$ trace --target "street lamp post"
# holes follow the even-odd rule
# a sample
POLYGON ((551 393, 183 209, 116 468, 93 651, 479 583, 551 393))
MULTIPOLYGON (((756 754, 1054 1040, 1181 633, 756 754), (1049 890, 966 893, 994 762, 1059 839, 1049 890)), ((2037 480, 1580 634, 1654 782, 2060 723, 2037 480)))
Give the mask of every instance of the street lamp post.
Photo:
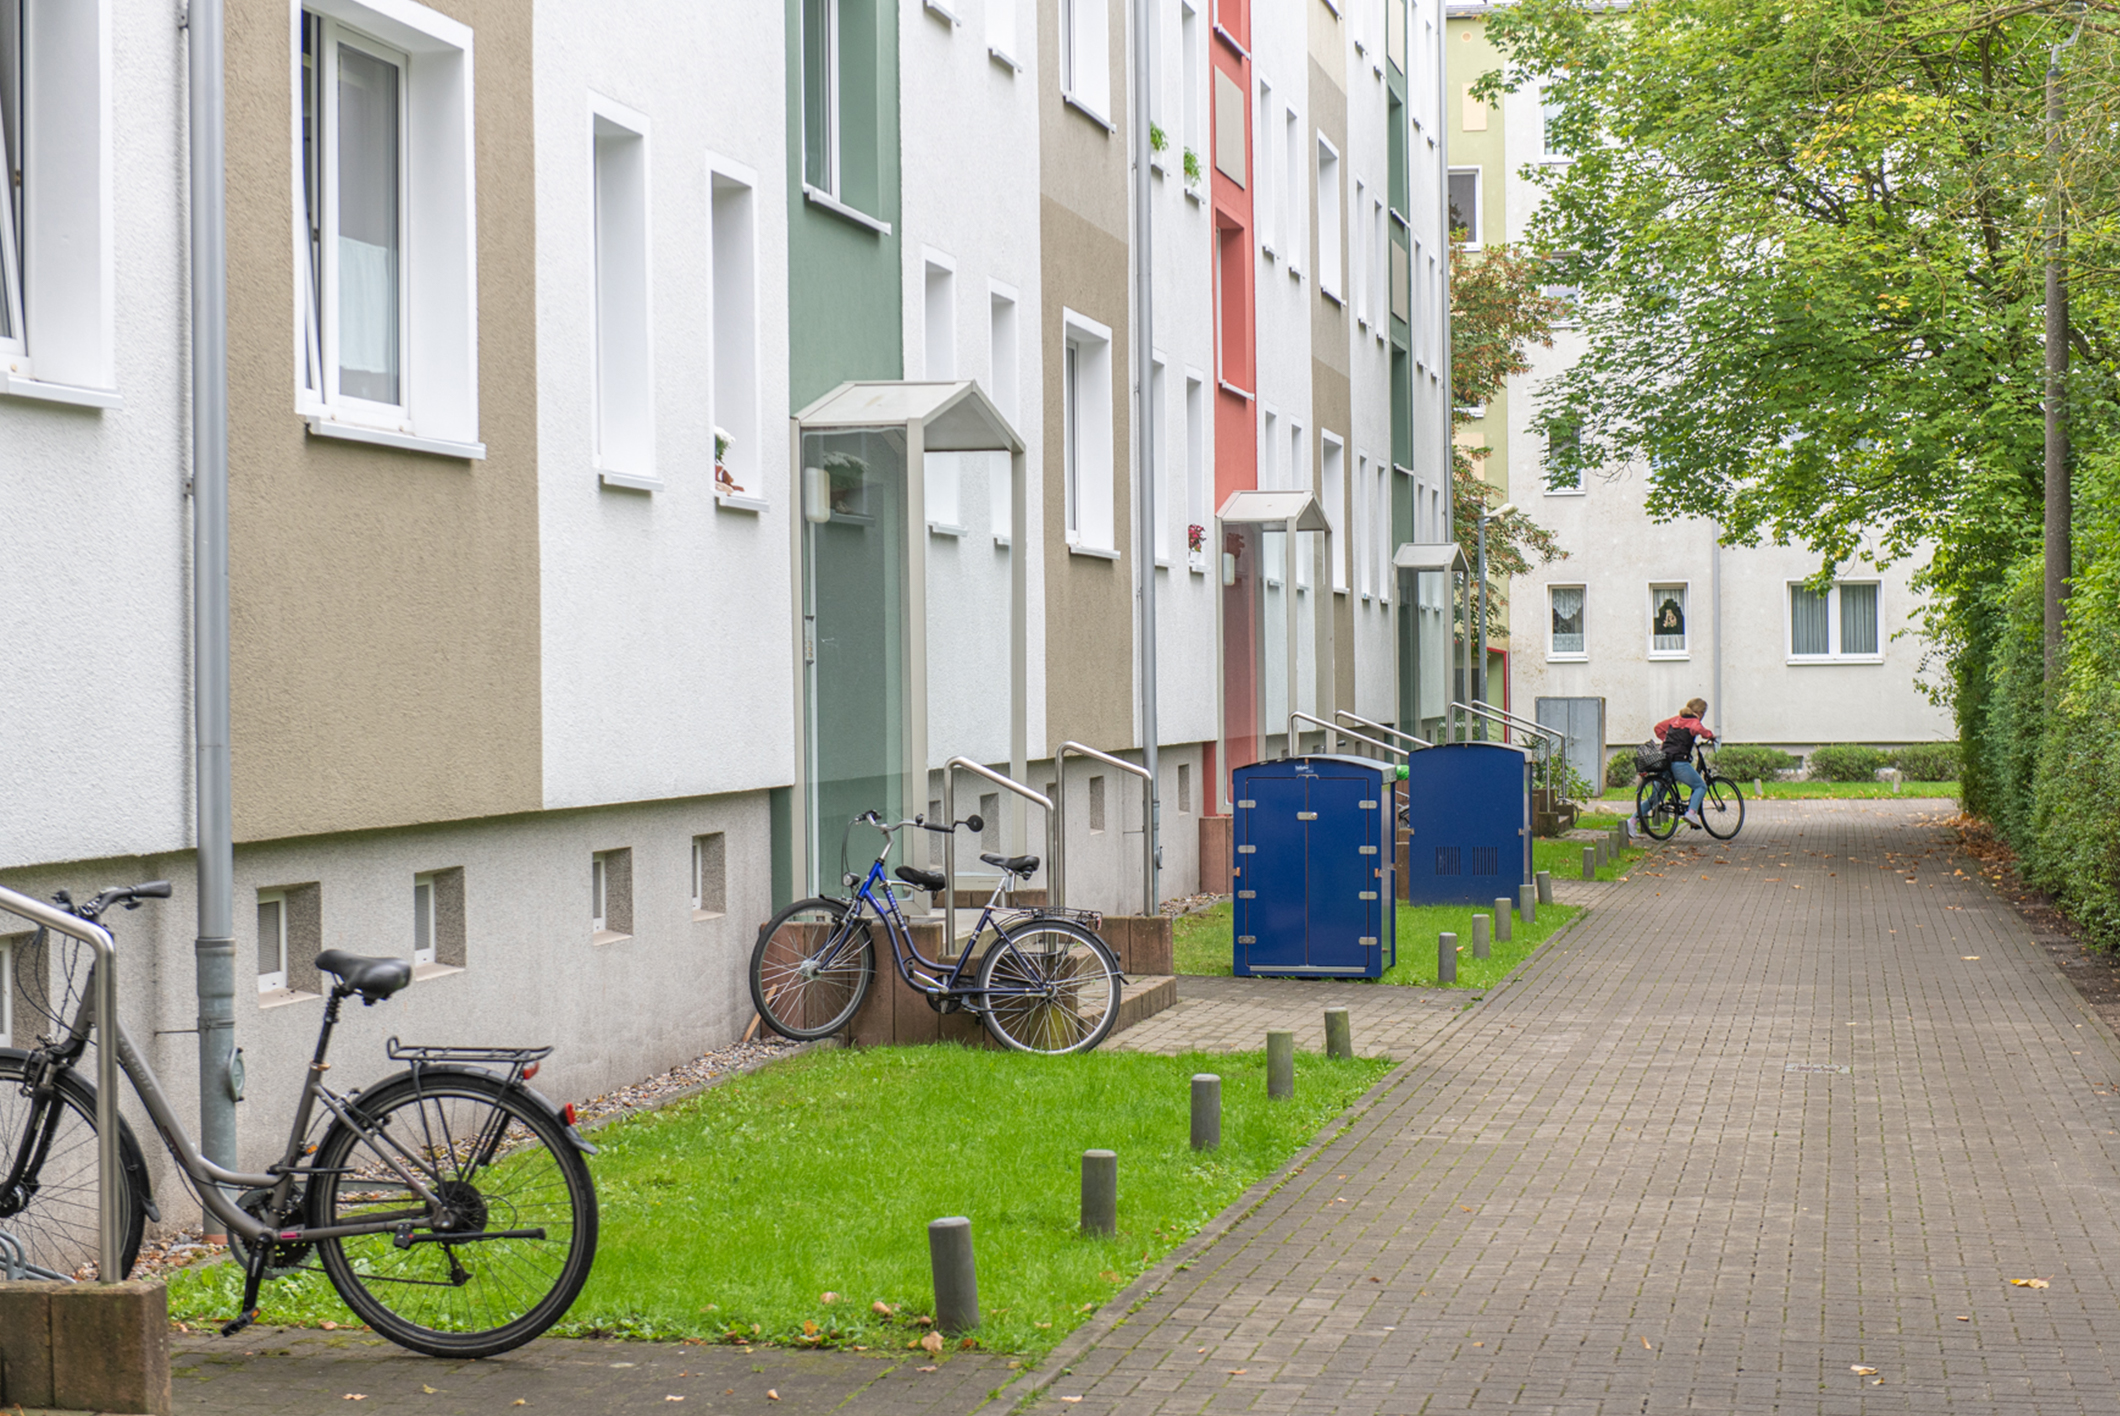
MULTIPOLYGON (((1502 518, 1516 511, 1512 502, 1490 511, 1481 511, 1477 521, 1477 574, 1479 589, 1476 632, 1477 655, 1477 699, 1483 703, 1487 703, 1487 648, 1488 588, 1486 542, 1486 529, 1488 521, 1502 518)), ((1480 735, 1483 740, 1487 737, 1486 719, 1481 719, 1480 735)))

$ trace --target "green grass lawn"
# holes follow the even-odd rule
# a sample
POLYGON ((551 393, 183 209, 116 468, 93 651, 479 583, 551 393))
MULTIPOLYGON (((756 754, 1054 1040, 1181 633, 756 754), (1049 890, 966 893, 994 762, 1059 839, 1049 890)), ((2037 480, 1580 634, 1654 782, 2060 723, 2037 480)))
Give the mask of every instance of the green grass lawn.
MULTIPOLYGON (((1842 783, 1809 780, 1770 782, 1765 783, 1765 799, 1869 799, 1899 796, 1908 798, 1955 799, 1961 795, 1960 783, 1903 781, 1897 794, 1887 782, 1864 782, 1842 783)), ((1631 812, 1636 790, 1630 788, 1608 791, 1601 801, 1631 812)), ((1743 783, 1746 800, 1755 800, 1755 784, 1743 783)))
MULTIPOLYGON (((595 1131, 601 1238, 590 1282, 555 1334, 724 1339, 901 1350, 926 1332, 910 1320, 933 1311, 925 1224, 959 1214, 972 1219, 983 1323, 971 1336, 985 1349, 1035 1354, 1049 1348, 1127 1283, 1290 1157, 1389 1068, 1389 1061, 1298 1054, 1296 1098, 1268 1104, 1262 1052, 1176 1057, 1102 1051, 1078 1058, 1041 1058, 947 1046, 817 1051, 732 1080, 689 1101, 595 1131), (1119 1154, 1119 1234, 1090 1239, 1078 1233, 1080 1152, 1110 1148, 1119 1154), (1203 1156, 1188 1148, 1189 1076, 1203 1070, 1223 1076, 1223 1147, 1203 1156), (872 1311, 878 1301, 898 1310, 893 1318, 872 1311)), ((225 1263, 179 1272, 168 1287, 171 1316, 197 1322, 232 1315, 240 1296, 241 1273, 225 1263)), ((266 1285, 262 1321, 269 1324, 355 1323, 319 1273, 266 1285)))

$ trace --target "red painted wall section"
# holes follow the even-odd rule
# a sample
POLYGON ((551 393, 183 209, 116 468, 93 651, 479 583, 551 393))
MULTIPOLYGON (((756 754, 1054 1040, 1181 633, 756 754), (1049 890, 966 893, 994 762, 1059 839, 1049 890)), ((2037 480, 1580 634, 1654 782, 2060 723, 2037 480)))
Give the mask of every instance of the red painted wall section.
MULTIPOLYGON (((1215 0, 1213 33, 1209 43, 1216 95, 1211 99, 1210 182, 1213 222, 1209 277, 1215 283, 1218 388, 1215 397, 1215 498, 1217 507, 1233 492, 1257 487, 1256 348, 1255 263, 1252 186, 1254 155, 1251 149, 1253 88, 1249 58, 1249 0, 1215 0), (1242 94, 1242 133, 1235 136, 1245 159, 1242 181, 1223 170, 1213 157, 1223 151, 1221 90, 1224 77, 1242 94)), ((1228 769, 1258 760, 1262 747, 1258 717, 1260 639, 1257 536, 1230 535, 1217 548, 1218 572, 1224 582, 1224 717, 1228 761, 1209 764, 1208 780, 1228 769), (1228 584, 1232 557, 1236 584, 1228 584)))

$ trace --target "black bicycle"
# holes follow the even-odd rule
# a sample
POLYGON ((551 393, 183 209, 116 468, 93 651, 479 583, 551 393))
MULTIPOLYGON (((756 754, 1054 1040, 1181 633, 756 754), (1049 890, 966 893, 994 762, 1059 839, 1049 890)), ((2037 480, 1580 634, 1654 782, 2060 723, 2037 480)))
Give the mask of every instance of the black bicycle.
MULTIPOLYGON (((1660 841, 1670 839, 1682 819, 1692 789, 1678 781, 1668 761, 1660 770, 1642 774, 1638 788, 1636 816, 1649 836, 1660 841)), ((1701 804, 1702 826, 1717 840, 1733 839, 1742 827, 1746 803, 1739 783, 1717 772, 1704 750, 1695 744, 1694 762, 1706 785, 1701 804)))
MULTIPOLYGON (((553 1048, 386 1047, 408 1069, 345 1096, 325 1086, 328 1044, 346 998, 380 1003, 412 982, 409 961, 325 951, 316 967, 335 978, 285 1148, 277 1161, 256 1174, 227 1170, 204 1157, 180 1124, 155 1074, 117 1021, 94 1018, 94 961, 75 985, 81 947, 60 960, 55 1001, 44 929, 17 958, 18 997, 27 978, 58 1033, 31 1050, 0 1049, 0 1233, 35 1277, 78 1280, 98 1275, 99 1217, 95 1087, 75 1070, 95 1027, 127 1076, 180 1170, 192 1182, 206 1210, 225 1225, 246 1277, 240 1312, 221 1332, 231 1336, 256 1320, 262 1282, 319 1266, 350 1309, 379 1333, 404 1347, 438 1357, 485 1357, 513 1349, 544 1331, 567 1310, 589 1275, 596 1245, 599 1207, 586 1159, 596 1151, 575 1129, 572 1106, 558 1107, 527 1086, 553 1048), (309 1140, 319 1106, 328 1119, 318 1140, 309 1140)), ((121 1118, 118 1216, 122 1277, 133 1268, 147 1216, 158 1219, 140 1146, 121 1118)), ((83 921, 95 921, 111 906, 169 897, 168 881, 104 891, 81 905, 60 891, 54 903, 83 921)))

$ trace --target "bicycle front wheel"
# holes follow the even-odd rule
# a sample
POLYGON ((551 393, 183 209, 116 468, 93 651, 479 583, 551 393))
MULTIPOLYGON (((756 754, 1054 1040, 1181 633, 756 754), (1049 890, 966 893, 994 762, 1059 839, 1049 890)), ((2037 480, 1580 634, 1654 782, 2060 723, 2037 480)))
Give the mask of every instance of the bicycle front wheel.
POLYGON ((1701 808, 1705 828, 1715 839, 1726 840, 1733 838, 1741 829, 1745 813, 1745 800, 1740 785, 1730 779, 1710 776, 1708 780, 1701 808))
POLYGON ((750 966, 750 985, 755 1008, 767 1026, 782 1036, 799 1040, 823 1039, 849 1024, 872 984, 876 952, 868 920, 838 901, 814 898, 794 903, 761 928, 750 966))
POLYGON ((1681 813, 1674 784, 1668 778, 1652 777, 1638 787, 1636 814, 1648 835, 1659 841, 1668 840, 1676 830, 1681 813))
POLYGON ((1013 1050, 1051 1055, 1085 1052, 1098 1046, 1114 1026, 1122 997, 1117 965, 1104 941, 1079 926, 1060 920, 1033 920, 1003 932, 981 961, 978 979, 985 1026, 996 1041, 1013 1050))
POLYGON ((316 1245, 327 1274, 346 1305, 379 1333, 407 1349, 439 1357, 480 1358, 511 1350, 542 1333, 566 1311, 587 1279, 595 1252, 599 1210, 587 1163, 558 1120, 530 1096, 487 1073, 428 1069, 417 1077, 404 1073, 364 1092, 355 1105, 377 1137, 373 1142, 335 1121, 316 1154, 312 1214, 318 1227, 389 1222, 393 1231, 323 1240, 316 1245), (441 1202, 436 1213, 406 1183, 401 1167, 441 1202))
MULTIPOLYGON (((95 1089, 72 1072, 61 1073, 44 1108, 39 1112, 29 1090, 28 1053, 0 1048, 0 1274, 13 1262, 27 1262, 30 1278, 87 1281, 99 1277, 98 1139, 95 1089), (25 1151, 33 1162, 10 1189, 7 1182, 25 1151)), ((118 1208, 121 1278, 130 1274, 142 1239, 148 1187, 143 1156, 127 1124, 120 1118, 120 1162, 118 1208)))

